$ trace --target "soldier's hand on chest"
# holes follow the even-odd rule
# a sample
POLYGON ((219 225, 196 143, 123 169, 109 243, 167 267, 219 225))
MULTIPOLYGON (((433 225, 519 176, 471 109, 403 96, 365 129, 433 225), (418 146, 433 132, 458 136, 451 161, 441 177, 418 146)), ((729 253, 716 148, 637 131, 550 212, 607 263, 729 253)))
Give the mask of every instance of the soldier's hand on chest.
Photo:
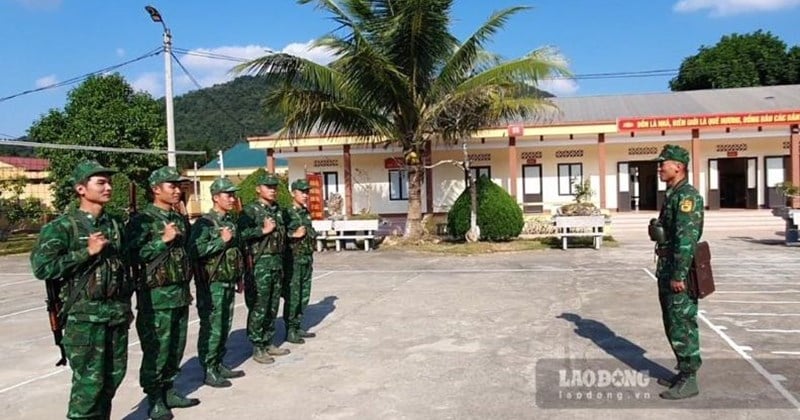
POLYGON ((262 230, 262 232, 265 236, 275 230, 276 224, 274 219, 270 217, 268 217, 264 219, 262 230))
POLYGON ((175 223, 173 222, 168 223, 164 222, 164 228, 162 236, 162 240, 166 243, 173 241, 180 233, 180 232, 175 223))
POLYGON ((306 234, 306 228, 305 226, 301 226, 297 228, 292 236, 294 237, 292 238, 301 238, 305 236, 306 234))
POLYGON ((223 241, 223 242, 228 243, 233 237, 233 231, 228 227, 222 227, 220 231, 220 236, 223 241))
POLYGON ((103 249, 109 242, 108 240, 102 232, 96 232, 89 235, 87 241, 87 247, 89 255, 92 256, 99 254, 103 249))

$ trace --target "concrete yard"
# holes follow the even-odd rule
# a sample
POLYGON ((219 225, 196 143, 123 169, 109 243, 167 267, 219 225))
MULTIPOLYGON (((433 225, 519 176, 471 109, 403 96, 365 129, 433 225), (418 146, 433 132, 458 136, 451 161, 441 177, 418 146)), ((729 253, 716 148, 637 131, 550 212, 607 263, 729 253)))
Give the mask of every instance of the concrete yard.
MULTIPOLYGON (((585 248, 459 257, 387 250, 326 252, 317 255, 311 303, 305 323, 318 335, 303 345, 282 344, 293 352, 267 367, 250 361, 251 350, 244 331, 246 309, 239 295, 227 361, 248 373, 226 390, 202 386, 202 374, 196 361, 197 315, 192 308, 188 344, 179 388, 202 400, 198 407, 174 411, 177 419, 266 418, 323 419, 608 418, 800 418, 800 276, 800 249, 784 246, 773 229, 734 232, 713 232, 706 238, 711 245, 718 292, 701 302, 701 343, 704 365, 700 372, 701 396, 671 403, 659 399, 655 377, 669 373, 675 363, 663 333, 654 279, 652 245, 641 237, 621 238, 619 247, 585 248), (581 390, 560 380, 558 374, 617 371, 641 373, 638 384, 629 388, 582 383, 607 401, 576 399, 581 390)), ((62 419, 66 411, 70 379, 69 369, 53 367, 58 355, 49 331, 44 304, 44 285, 31 276, 27 256, 0 257, 0 407, 8 419, 62 419)), ((115 399, 113 418, 146 419, 147 405, 137 379, 142 353, 132 327, 128 373, 115 399)))

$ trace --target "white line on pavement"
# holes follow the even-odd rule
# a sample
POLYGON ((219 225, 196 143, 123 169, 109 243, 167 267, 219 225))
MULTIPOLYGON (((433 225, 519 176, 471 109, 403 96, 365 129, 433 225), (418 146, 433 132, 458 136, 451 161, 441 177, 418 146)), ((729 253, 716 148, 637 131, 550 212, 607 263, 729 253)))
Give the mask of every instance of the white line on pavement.
POLYGON ((800 304, 800 301, 757 301, 735 300, 718 300, 714 299, 710 302, 719 303, 727 303, 750 304, 800 304))
POLYGON ((800 313, 753 313, 731 312, 725 312, 720 315, 733 316, 757 316, 778 317, 800 317, 800 313))
POLYGON ((21 281, 9 283, 0 284, 0 288, 1 288, 14 285, 22 284, 26 283, 30 283, 39 282, 39 280, 24 280, 26 281, 21 281))
POLYGON ((800 352, 798 351, 772 351, 771 354, 780 355, 800 355, 800 352))
MULTIPOLYGON (((47 378, 66 371, 71 370, 68 368, 62 368, 57 370, 32 378, 11 386, 1 389, 0 390, 0 394, 4 393, 42 379, 46 379, 47 378)), ((326 277, 334 272, 325 272, 325 273, 315 277, 311 280, 317 280, 321 278, 326 277)), ((128 344, 129 348, 136 345, 140 343, 140 339, 136 341, 128 344)), ((194 319, 187 324, 190 325, 199 322, 199 319, 194 319)), ((242 302, 234 306, 236 307, 240 307, 246 303, 242 302)))
MULTIPOLYGON (((756 360, 746 353, 743 347, 734 342, 720 327, 715 325, 704 316, 703 311, 699 311, 697 318, 701 320, 718 335, 738 354, 745 360, 760 374, 789 402, 797 409, 800 410, 800 402, 771 374, 756 360)), ((648 275, 656 281, 655 275, 645 268, 648 275)))
POLYGON ((725 285, 748 286, 753 286, 786 285, 793 285, 795 286, 800 285, 800 282, 716 282, 715 280, 715 285, 725 285))
POLYGON ((748 329, 750 328, 746 329, 747 332, 768 333, 800 333, 800 330, 775 329, 748 329))
POLYGON ((760 291, 756 290, 746 291, 720 291, 718 290, 713 293, 720 294, 787 294, 800 293, 800 290, 792 290, 770 291, 760 291))
POLYGON ((33 311, 46 309, 46 306, 41 306, 39 307, 31 308, 24 310, 8 314, 0 315, 0 319, 2 319, 22 314, 33 311))

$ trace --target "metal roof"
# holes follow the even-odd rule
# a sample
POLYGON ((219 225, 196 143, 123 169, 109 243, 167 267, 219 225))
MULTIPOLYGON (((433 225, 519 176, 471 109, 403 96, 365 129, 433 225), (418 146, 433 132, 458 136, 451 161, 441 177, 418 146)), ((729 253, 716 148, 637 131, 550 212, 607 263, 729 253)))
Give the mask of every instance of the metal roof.
POLYGON ((25 157, 5 156, 0 156, 0 161, 9 165, 29 171, 35 172, 47 170, 50 161, 46 159, 25 157))

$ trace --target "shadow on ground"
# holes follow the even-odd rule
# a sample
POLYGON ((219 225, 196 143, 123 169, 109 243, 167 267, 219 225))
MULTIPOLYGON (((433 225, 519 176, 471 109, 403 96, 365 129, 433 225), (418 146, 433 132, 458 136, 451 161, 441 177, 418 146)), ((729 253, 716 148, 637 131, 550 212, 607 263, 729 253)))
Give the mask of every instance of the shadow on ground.
POLYGON ((624 363, 631 368, 641 372, 646 370, 652 378, 669 378, 673 376, 674 372, 660 364, 651 360, 643 355, 647 352, 638 345, 623 337, 617 335, 607 326, 603 323, 592 319, 585 318, 573 313, 563 313, 556 318, 561 318, 573 323, 576 327, 574 331, 577 335, 589 339, 611 356, 624 363))

